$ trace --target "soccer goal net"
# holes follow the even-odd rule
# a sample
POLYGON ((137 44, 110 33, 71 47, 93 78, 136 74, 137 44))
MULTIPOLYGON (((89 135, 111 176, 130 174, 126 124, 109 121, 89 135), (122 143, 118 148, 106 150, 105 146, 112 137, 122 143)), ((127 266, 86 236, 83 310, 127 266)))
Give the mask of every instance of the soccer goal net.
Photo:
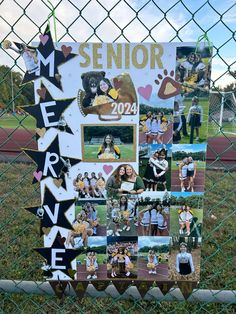
POLYGON ((236 135, 236 99, 235 92, 231 91, 229 92, 225 92, 211 91, 209 101, 209 136, 214 136, 222 132, 227 134, 236 135))

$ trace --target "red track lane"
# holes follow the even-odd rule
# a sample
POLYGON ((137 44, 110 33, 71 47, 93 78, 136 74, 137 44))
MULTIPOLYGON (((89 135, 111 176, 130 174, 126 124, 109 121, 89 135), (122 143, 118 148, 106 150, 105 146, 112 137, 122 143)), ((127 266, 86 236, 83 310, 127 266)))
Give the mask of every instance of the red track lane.
MULTIPOLYGON (((34 130, 14 129, 0 129, 0 156, 7 156, 16 157, 22 152, 21 148, 37 149, 37 145, 33 138, 35 134, 34 130)), ((219 137, 215 138, 208 138, 207 159, 207 163, 213 163, 219 156, 219 163, 227 165, 231 165, 235 164, 236 158, 236 137, 232 137, 228 138, 224 137, 219 137)), ((166 143, 171 139, 172 133, 170 126, 168 130, 165 134, 163 143, 166 143)), ((145 142, 145 134, 140 132, 140 144, 145 142)))
MULTIPOLYGON (((196 176, 194 180, 194 191, 197 192, 204 192, 205 175, 205 171, 203 170, 197 170, 197 172, 196 176)), ((179 175, 179 171, 177 170, 175 170, 171 172, 171 191, 181 191, 180 184, 179 175)), ((187 187, 188 183, 187 179, 184 186, 187 187)))

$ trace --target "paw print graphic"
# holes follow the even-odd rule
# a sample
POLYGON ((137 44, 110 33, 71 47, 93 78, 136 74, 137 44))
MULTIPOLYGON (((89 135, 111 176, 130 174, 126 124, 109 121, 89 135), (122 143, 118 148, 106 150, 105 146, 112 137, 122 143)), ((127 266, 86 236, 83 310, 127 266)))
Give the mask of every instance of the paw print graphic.
POLYGON ((181 92, 181 84, 178 82, 174 80, 174 73, 173 69, 170 73, 170 75, 168 75, 168 72, 165 68, 164 73, 164 79, 163 76, 160 74, 157 75, 158 79, 154 80, 157 85, 161 84, 157 96, 162 99, 167 99, 177 95, 181 92))

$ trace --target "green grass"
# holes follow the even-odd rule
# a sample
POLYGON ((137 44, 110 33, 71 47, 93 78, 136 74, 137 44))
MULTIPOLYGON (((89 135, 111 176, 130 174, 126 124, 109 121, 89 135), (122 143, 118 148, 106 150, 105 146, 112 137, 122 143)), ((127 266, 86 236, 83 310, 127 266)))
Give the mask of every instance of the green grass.
MULTIPOLYGON (((204 170, 206 166, 206 162, 204 161, 195 161, 197 167, 197 171, 199 169, 204 170)), ((176 163, 180 163, 182 161, 176 161, 172 160, 171 163, 171 168, 172 172, 174 170, 179 170, 179 168, 176 164, 176 163)))
MULTIPOLYGON (((98 264, 101 265, 99 264, 103 264, 103 262, 107 260, 107 258, 106 254, 96 254, 98 264)), ((85 260, 86 258, 86 254, 80 254, 76 259, 76 260, 81 262, 82 266, 83 265, 87 262, 85 260)))
POLYGON ((18 115, 9 115, 5 114, 1 116, 0 117, 0 127, 3 128, 12 128, 14 129, 20 127, 20 128, 35 129, 36 127, 36 120, 32 117, 30 115, 26 116, 18 115))
MULTIPOLYGON (((194 139, 193 144, 204 143, 207 141, 208 133, 208 117, 209 107, 209 103, 208 99, 204 99, 206 98, 202 99, 199 99, 199 104, 201 105, 203 112, 203 121, 201 126, 199 130, 200 130, 199 137, 199 141, 196 142, 194 139)), ((186 99, 184 100, 185 110, 185 114, 186 120, 190 108, 192 104, 191 101, 191 99, 186 99)), ((190 138, 191 137, 186 137, 182 136, 182 131, 181 133, 181 139, 179 143, 182 144, 189 144, 190 138)), ((187 122, 187 131, 190 136, 190 127, 187 122)), ((196 138, 196 134, 194 131, 194 138, 196 138)))
MULTIPOLYGON (((175 207, 171 207, 170 210, 170 234, 171 236, 178 235, 179 235, 179 217, 178 210, 180 207, 181 206, 177 206, 175 207)), ((198 209, 192 208, 193 213, 193 217, 197 217, 198 219, 197 223, 202 223, 203 221, 203 211, 202 209, 198 209)), ((204 229, 204 226, 203 227, 204 229)))
MULTIPOLYGON (((99 224, 102 225, 106 225, 106 214, 107 216, 106 208, 106 204, 102 205, 96 205, 97 213, 97 215, 99 219, 99 224)), ((81 206, 76 206, 75 209, 75 215, 77 215, 81 210, 81 206)))
MULTIPOLYGON (((135 161, 136 154, 135 152, 134 145, 132 144, 121 144, 123 145, 118 145, 119 148, 121 153, 121 157, 120 159, 116 159, 116 161, 135 161)), ((100 145, 84 145, 84 149, 83 160, 86 161, 99 161, 99 159, 97 157, 97 155, 100 145)))

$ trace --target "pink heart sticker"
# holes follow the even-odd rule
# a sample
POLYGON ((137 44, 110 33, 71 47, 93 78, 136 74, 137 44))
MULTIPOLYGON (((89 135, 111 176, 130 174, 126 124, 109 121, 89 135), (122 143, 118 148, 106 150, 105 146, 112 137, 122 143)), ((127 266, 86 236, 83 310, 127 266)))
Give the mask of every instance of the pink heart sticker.
POLYGON ((139 87, 138 90, 139 94, 144 98, 147 100, 149 100, 152 92, 152 87, 151 85, 147 85, 144 87, 139 87))
POLYGON ((49 38, 49 36, 47 35, 42 35, 42 33, 39 37, 41 42, 42 42, 42 43, 44 46, 47 42, 49 38))
POLYGON ((36 181, 40 181, 42 177, 43 174, 42 171, 37 171, 39 172, 35 171, 33 173, 34 177, 38 180, 36 181))
POLYGON ((72 47, 70 46, 67 47, 66 45, 62 45, 62 47, 61 48, 65 58, 71 53, 72 49, 72 47))
POLYGON ((37 92, 39 96, 43 99, 45 99, 46 92, 46 88, 40 88, 42 89, 37 89, 37 92))
POLYGON ((113 170, 113 166, 109 165, 105 165, 104 164, 103 169, 106 174, 108 174, 113 170))

